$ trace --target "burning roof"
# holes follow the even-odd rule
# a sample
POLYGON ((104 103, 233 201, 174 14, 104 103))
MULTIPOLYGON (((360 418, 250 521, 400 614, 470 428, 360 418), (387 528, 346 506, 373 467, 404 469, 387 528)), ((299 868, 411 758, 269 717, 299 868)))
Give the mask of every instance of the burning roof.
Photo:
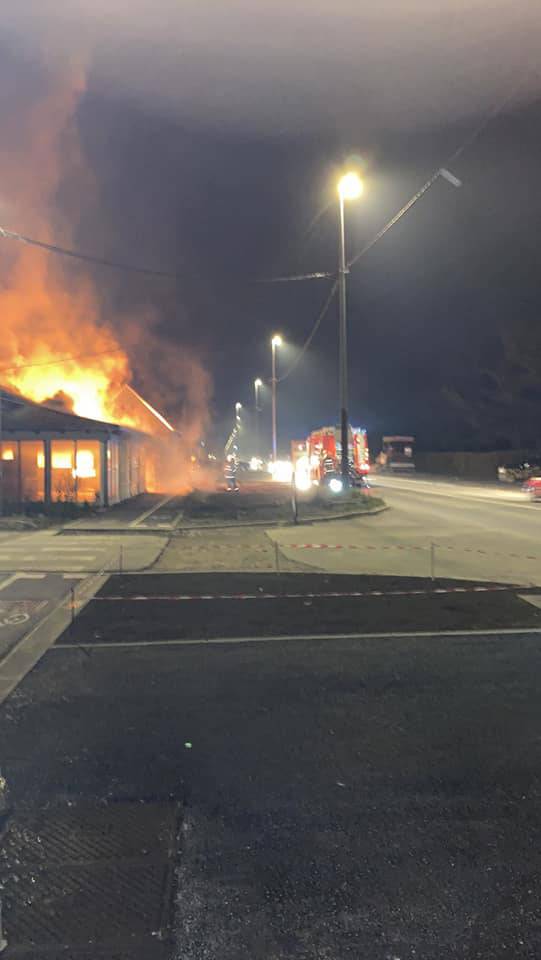
POLYGON ((111 408, 121 423, 133 423, 137 428, 154 435, 166 435, 170 433, 175 433, 175 429, 163 415, 158 411, 133 388, 129 384, 125 384, 115 398, 111 408))

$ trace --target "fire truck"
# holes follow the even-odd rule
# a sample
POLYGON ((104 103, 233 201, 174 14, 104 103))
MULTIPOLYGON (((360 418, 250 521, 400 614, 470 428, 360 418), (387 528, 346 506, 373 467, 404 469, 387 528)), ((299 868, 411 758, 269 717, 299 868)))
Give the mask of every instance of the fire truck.
MULTIPOLYGON (((297 486, 306 488, 313 484, 327 484, 341 476, 341 431, 339 426, 318 428, 304 441, 292 441, 292 461, 295 473, 297 486)), ((367 435, 365 429, 349 427, 348 457, 350 466, 350 482, 355 485, 362 485, 370 469, 367 435)))

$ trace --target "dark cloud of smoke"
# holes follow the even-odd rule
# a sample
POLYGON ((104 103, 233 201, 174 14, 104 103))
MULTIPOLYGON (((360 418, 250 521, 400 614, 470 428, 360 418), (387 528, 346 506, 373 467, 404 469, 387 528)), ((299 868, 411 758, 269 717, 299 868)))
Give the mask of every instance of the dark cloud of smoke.
MULTIPOLYGON (((356 0, 276 0, 269 2, 246 0, 154 0, 25 0, 18 4, 5 4, 0 16, 0 28, 20 49, 53 57, 85 54, 90 67, 91 84, 100 91, 125 95, 154 110, 215 125, 273 132, 331 130, 357 120, 370 134, 389 127, 400 129, 434 125, 478 113, 508 92, 509 87, 530 63, 535 64, 541 36, 541 5, 533 0, 356 0)), ((524 98, 535 96, 541 91, 541 78, 532 72, 522 91, 524 98)))

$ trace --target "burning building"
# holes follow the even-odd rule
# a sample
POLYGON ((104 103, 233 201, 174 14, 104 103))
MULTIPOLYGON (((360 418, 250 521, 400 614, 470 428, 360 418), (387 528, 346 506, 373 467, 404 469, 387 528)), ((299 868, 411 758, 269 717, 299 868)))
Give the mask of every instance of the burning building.
POLYGON ((18 109, 14 109, 11 96, 0 99, 0 119, 10 148, 0 153, 0 177, 2 184, 2 217, 10 217, 40 242, 20 243, 4 236, 0 266, 0 315, 3 321, 0 342, 0 379, 4 388, 0 462, 4 502, 23 503, 33 500, 115 503, 144 489, 154 490, 159 476, 160 488, 180 492, 188 487, 190 450, 201 436, 208 414, 210 379, 191 349, 166 337, 171 301, 160 309, 150 306, 151 294, 140 304, 130 304, 129 314, 114 312, 116 286, 80 260, 60 258, 39 244, 84 247, 92 242, 77 235, 78 226, 85 221, 85 210, 99 210, 99 191, 80 141, 78 110, 85 92, 84 71, 68 66, 53 74, 46 70, 46 81, 21 92, 18 109), (135 382, 156 402, 173 412, 183 436, 130 385, 135 382))
POLYGON ((135 418, 139 405, 143 408, 147 417, 148 431, 88 418, 43 404, 38 404, 10 391, 0 390, 0 490, 3 504, 15 508, 34 502, 52 503, 65 502, 111 505, 154 487, 161 460, 169 456, 171 444, 175 445, 178 435, 169 423, 130 387, 122 403, 129 403, 135 418))

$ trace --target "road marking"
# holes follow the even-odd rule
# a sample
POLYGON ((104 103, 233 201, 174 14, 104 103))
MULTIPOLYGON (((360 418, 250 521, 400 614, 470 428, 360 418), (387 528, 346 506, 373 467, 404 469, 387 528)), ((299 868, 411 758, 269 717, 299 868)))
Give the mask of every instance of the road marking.
POLYGON ((4 589, 16 581, 22 579, 43 579, 48 575, 44 573, 16 572, 10 576, 0 583, 0 590, 4 589))
MULTIPOLYGON (((87 544, 83 547, 76 547, 69 543, 69 546, 64 546, 63 544, 56 547, 40 547, 41 553, 79 553, 83 550, 87 549, 91 545, 87 544)), ((95 544, 92 544, 91 550, 95 547, 95 544)), ((100 551, 104 549, 103 547, 100 547, 100 551)))
POLYGON ((529 603, 537 608, 541 608, 541 595, 527 594, 529 595, 521 594, 517 594, 518 598, 529 603))
POLYGON ((57 643, 49 650, 75 650, 79 648, 106 648, 171 646, 239 644, 250 643, 267 643, 279 641, 310 641, 390 639, 398 639, 457 638, 535 635, 541 636, 541 627, 527 628, 510 628, 479 630, 433 631, 392 632, 370 633, 308 634, 235 637, 225 637, 186 639, 145 640, 137 641, 106 641, 67 643, 57 643))
MULTIPOLYGON (((88 555, 74 552, 66 556, 57 558, 63 562, 68 562, 73 559, 77 562, 82 561, 95 560, 97 555, 88 555)), ((41 558, 44 560, 50 561, 54 558, 41 558)), ((28 559, 27 557, 22 559, 28 559)))

